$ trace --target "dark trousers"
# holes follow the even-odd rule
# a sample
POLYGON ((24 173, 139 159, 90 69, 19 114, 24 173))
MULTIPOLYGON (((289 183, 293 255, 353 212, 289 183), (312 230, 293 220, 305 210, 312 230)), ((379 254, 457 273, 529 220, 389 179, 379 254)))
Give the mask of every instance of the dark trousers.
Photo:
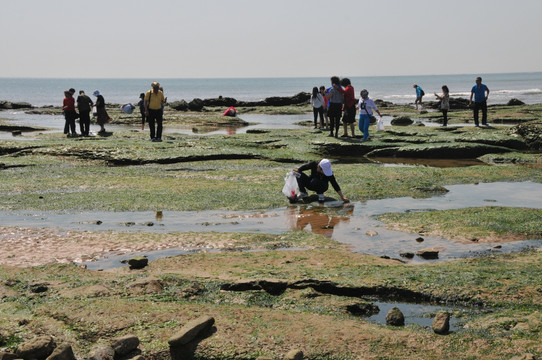
POLYGON ((80 129, 81 135, 86 136, 90 135, 89 134, 90 120, 90 110, 84 111, 86 110, 80 110, 79 114, 80 116, 80 120, 79 118, 80 124, 80 129))
POLYGON ((153 110, 154 109, 149 109, 149 114, 147 118, 147 122, 149 123, 150 133, 150 138, 152 139, 156 138, 161 139, 162 135, 163 124, 163 113, 161 109, 153 110), (155 122, 156 124, 156 129, 155 126, 155 122))
POLYGON ((330 101, 328 112, 328 116, 330 119, 330 135, 333 135, 334 128, 336 138, 338 134, 338 130, 340 126, 340 121, 342 113, 342 104, 340 103, 331 103, 330 101))
POLYGON ((146 116, 144 111, 141 111, 141 115, 142 125, 144 125, 146 120, 146 116))
POLYGON ((487 125, 487 102, 485 101, 483 102, 475 102, 474 105, 473 114, 475 125, 478 126, 479 124, 479 110, 482 110, 482 125, 487 125))
POLYGON ((301 192, 305 193, 309 190, 314 191, 318 194, 322 194, 328 190, 329 183, 327 181, 323 181, 319 179, 314 177, 310 177, 302 172, 298 172, 299 176, 296 178, 300 191, 301 192))
POLYGON ((64 115, 65 117, 65 121, 64 134, 69 134, 70 130, 73 135, 77 134, 76 133, 76 128, 75 121, 77 117, 77 113, 74 111, 66 111, 64 115))
POLYGON ((320 108, 313 107, 314 121, 314 127, 317 128, 318 126, 317 122, 318 116, 319 114, 321 123, 323 126, 324 118, 324 111, 323 106, 319 107, 320 108))

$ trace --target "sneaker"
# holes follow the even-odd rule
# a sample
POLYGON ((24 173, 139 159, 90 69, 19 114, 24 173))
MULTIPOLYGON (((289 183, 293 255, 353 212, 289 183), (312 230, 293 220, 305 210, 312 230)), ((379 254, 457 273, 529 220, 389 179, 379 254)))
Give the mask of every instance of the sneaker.
POLYGON ((160 138, 156 138, 155 141, 158 142, 162 142, 162 139, 160 138))
POLYGON ((297 196, 297 198, 298 200, 303 199, 308 197, 308 194, 304 192, 300 192, 297 196))
POLYGON ((324 194, 318 194, 318 201, 320 202, 324 202, 325 200, 324 194))

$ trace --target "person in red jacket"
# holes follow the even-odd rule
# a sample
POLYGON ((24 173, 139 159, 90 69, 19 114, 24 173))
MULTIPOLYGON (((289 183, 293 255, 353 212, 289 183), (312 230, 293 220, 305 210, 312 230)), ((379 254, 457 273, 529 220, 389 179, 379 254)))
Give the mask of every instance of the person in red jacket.
POLYGON ((342 137, 348 137, 348 126, 350 126, 351 131, 352 135, 350 137, 355 137, 355 127, 356 103, 355 94, 353 86, 351 85, 351 81, 347 78, 343 78, 341 81, 342 88, 341 86, 336 86, 336 89, 342 93, 343 93, 344 97, 343 118, 342 116, 344 131, 342 137))
POLYGON ((71 136, 77 136, 76 130, 75 121, 78 117, 78 115, 75 109, 75 100, 71 91, 66 90, 64 93, 65 97, 63 101, 63 105, 62 109, 64 113, 65 121, 64 134, 70 137, 69 133, 71 129, 71 136))

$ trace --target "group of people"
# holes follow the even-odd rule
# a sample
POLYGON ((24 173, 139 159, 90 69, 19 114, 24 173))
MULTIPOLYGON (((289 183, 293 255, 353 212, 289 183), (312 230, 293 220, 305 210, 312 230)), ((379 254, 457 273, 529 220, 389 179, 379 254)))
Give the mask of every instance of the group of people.
MULTIPOLYGON (((482 77, 476 77, 475 84, 471 89, 469 103, 469 107, 473 108, 473 117, 476 128, 480 126, 479 119, 479 112, 482 111, 482 126, 488 126, 487 117, 487 102, 490 92, 488 87, 482 83, 482 77)), ((450 108, 449 97, 449 90, 447 86, 443 84, 442 89, 442 94, 433 93, 440 102, 439 108, 443 114, 443 126, 447 126, 448 121, 447 114, 450 108)), ((418 105, 422 107, 422 99, 425 93, 421 87, 416 84, 412 85, 416 90, 416 98, 415 102, 416 110, 418 109, 418 105)))
MULTIPOLYGON (((106 133, 105 124, 109 123, 111 119, 106 110, 104 98, 97 89, 93 94, 96 98, 95 104, 90 97, 86 95, 84 91, 80 90, 77 99, 73 98, 76 90, 72 88, 63 92, 65 96, 62 108, 65 119, 64 133, 69 137, 79 136, 76 131, 75 121, 79 118, 80 124, 80 136, 90 136, 90 112, 95 108, 93 112, 96 117, 96 121, 100 128, 98 134, 106 133)), ((158 82, 153 82, 149 91, 140 94, 140 100, 138 104, 140 110, 142 122, 141 129, 144 130, 145 122, 149 122, 150 133, 150 137, 153 142, 162 142, 163 120, 163 111, 167 98, 164 96, 163 89, 158 82)), ((130 103, 120 106, 123 112, 131 114, 135 106, 130 103)))
MULTIPOLYGON (((348 127, 351 126, 352 136, 354 136, 354 126, 356 109, 360 109, 359 120, 359 128, 363 135, 363 140, 367 140, 369 133, 368 129, 373 110, 382 117, 373 100, 368 97, 368 91, 364 88, 360 93, 360 100, 356 106, 354 96, 354 89, 349 79, 345 78, 341 80, 337 77, 331 77, 331 86, 327 90, 322 85, 320 88, 314 87, 311 97, 311 103, 313 107, 314 119, 314 128, 324 129, 324 123, 327 128, 329 119, 330 136, 338 137, 339 122, 342 116, 344 131, 343 136, 348 136, 348 127), (320 120, 320 126, 318 126, 318 116, 320 120)), ((327 158, 307 163, 293 170, 299 188, 299 192, 294 201, 302 200, 308 197, 307 189, 316 192, 320 203, 325 201, 324 193, 328 190, 330 183, 343 202, 349 202, 349 199, 344 196, 331 168, 331 163, 327 158), (305 174, 304 171, 310 171, 310 175, 305 174)), ((477 77, 474 85, 471 90, 469 105, 473 110, 475 126, 479 128, 479 112, 482 111, 482 125, 487 126, 487 102, 489 94, 489 88, 482 82, 482 77, 477 77)), ((449 100, 449 90, 447 86, 442 85, 442 94, 433 93, 440 102, 440 109, 443 114, 443 126, 447 126, 447 114, 450 107, 449 100)), ((422 88, 416 84, 412 85, 416 90, 416 107, 422 104, 422 99, 425 94, 422 88)))
POLYGON ((80 136, 90 136, 90 112, 94 106, 97 119, 97 123, 100 127, 99 133, 105 133, 105 124, 111 121, 111 120, 105 108, 105 100, 97 89, 93 94, 96 98, 96 103, 93 102, 90 97, 86 95, 84 91, 80 90, 77 99, 74 99, 75 89, 71 88, 68 90, 64 91, 65 99, 64 97, 62 109, 65 119, 65 123, 64 132, 68 137, 77 136, 75 120, 79 118, 80 122, 80 136))
POLYGON ((362 141, 369 140, 369 126, 374 111, 381 117, 383 117, 373 100, 369 98, 369 92, 365 89, 361 90, 359 100, 356 104, 355 92, 350 80, 347 78, 340 79, 334 75, 331 79, 331 86, 327 89, 323 86, 313 88, 311 99, 311 103, 313 108, 314 122, 314 128, 325 129, 329 129, 329 136, 338 138, 341 119, 343 124, 343 133, 340 137, 355 137, 355 126, 357 109, 360 109, 359 120, 359 129, 363 134, 362 141), (318 127, 318 117, 321 119, 318 127), (351 136, 347 133, 350 128, 351 136))
MULTIPOLYGON (((342 114, 343 132, 342 137, 355 137, 355 111, 359 109, 359 129, 363 135, 362 141, 369 140, 369 125, 375 111, 382 118, 381 114, 373 100, 368 96, 369 92, 364 88, 360 93, 360 101, 356 104, 354 89, 349 78, 340 79, 335 76, 331 78, 331 86, 327 89, 323 86, 313 88, 310 102, 313 108, 314 122, 314 129, 330 129, 330 136, 338 137, 338 133, 342 114), (348 135, 348 127, 351 131, 351 135, 348 135)), ((489 94, 489 89, 482 81, 482 77, 476 77, 476 83, 471 90, 469 105, 473 110, 474 125, 479 128, 479 112, 482 111, 482 125, 487 126, 487 102, 489 94)), ((439 108, 443 115, 443 127, 448 125, 448 113, 450 106, 449 89, 447 85, 442 85, 442 94, 433 93, 440 102, 439 108)), ((422 101, 425 93, 421 86, 414 83, 413 87, 416 92, 416 98, 414 104, 417 111, 422 105, 422 101)))

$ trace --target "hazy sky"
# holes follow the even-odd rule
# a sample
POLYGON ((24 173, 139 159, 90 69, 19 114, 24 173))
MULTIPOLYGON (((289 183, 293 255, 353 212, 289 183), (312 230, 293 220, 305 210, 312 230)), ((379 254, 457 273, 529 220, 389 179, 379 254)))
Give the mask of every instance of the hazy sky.
POLYGON ((102 0, 80 1, 50 0, 3 1, 0 13, 0 77, 133 78, 277 77, 405 75, 485 73, 542 71, 542 47, 539 42, 542 35, 542 0, 432 0, 326 0, 272 0, 202 0, 196 1, 174 0, 102 0))

